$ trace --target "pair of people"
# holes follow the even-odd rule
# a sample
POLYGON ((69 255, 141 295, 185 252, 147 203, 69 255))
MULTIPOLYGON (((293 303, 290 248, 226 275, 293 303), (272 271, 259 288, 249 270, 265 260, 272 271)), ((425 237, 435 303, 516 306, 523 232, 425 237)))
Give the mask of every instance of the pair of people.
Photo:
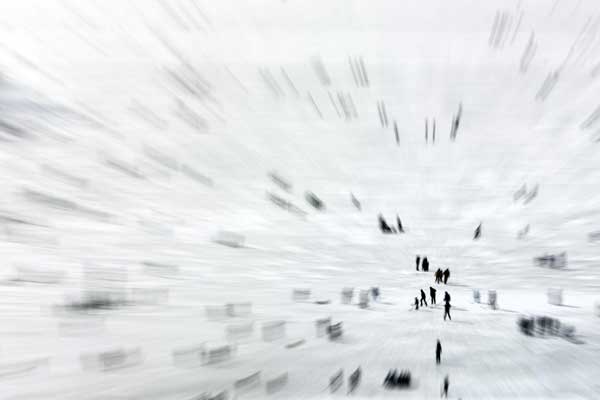
POLYGON ((400 219, 398 215, 397 216, 397 229, 389 226, 383 217, 382 214, 379 214, 378 218, 380 230, 385 234, 396 233, 404 233, 404 230, 400 219))
POLYGON ((450 272, 448 268, 443 271, 439 268, 438 269, 435 273, 435 281, 437 284, 441 284, 443 280, 444 285, 445 283, 446 285, 450 275, 450 272))

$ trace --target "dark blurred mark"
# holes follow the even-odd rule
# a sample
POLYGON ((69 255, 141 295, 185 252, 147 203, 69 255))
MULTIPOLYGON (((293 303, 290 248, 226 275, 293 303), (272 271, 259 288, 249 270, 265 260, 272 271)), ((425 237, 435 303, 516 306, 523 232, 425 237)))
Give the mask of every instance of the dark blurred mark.
POLYGON ((383 101, 378 101, 377 104, 379 116, 382 127, 387 127, 388 125, 387 113, 385 107, 385 105, 383 101))
POLYGON ((305 198, 308 203, 315 209, 320 211, 324 211, 325 207, 325 206, 324 202, 320 199, 313 193, 309 191, 308 190, 305 194, 305 198))
POLYGON ((513 201, 515 202, 522 198, 527 192, 527 186, 528 185, 524 184, 513 194, 513 201))
POLYGON ((192 347, 184 348, 179 348, 172 351, 172 355, 175 366, 182 367, 192 367, 204 364, 203 363, 206 358, 206 348, 204 344, 192 347))
POLYGON ((339 322, 334 324, 330 324, 328 328, 327 329, 327 333, 330 341, 331 340, 335 340, 340 339, 343 333, 343 322, 339 322))
POLYGON ((292 300, 295 302, 305 302, 309 300, 311 295, 311 290, 309 289, 293 289, 292 296, 292 300))
POLYGON ((435 145, 436 135, 436 120, 434 117, 433 121, 432 134, 432 143, 434 143, 435 145))
POLYGON ((535 100, 539 101, 544 101, 549 95, 554 88, 560 76, 560 71, 556 70, 549 73, 542 85, 536 94, 535 100))
POLYGON ((341 369, 333 375, 329 380, 329 389, 331 393, 335 393, 343 384, 344 380, 344 376, 343 369, 341 369))
POLYGON ((354 118, 358 118, 357 110, 353 101, 352 97, 350 93, 346 93, 346 98, 350 107, 351 112, 352 110, 352 115, 354 118))
POLYGON ((119 161, 112 159, 107 159, 103 161, 106 165, 114 169, 131 177, 138 179, 146 179, 146 177, 139 172, 136 167, 126 164, 121 161, 119 161))
POLYGON ((361 204, 357 198, 352 194, 354 193, 350 193, 351 199, 352 204, 360 211, 362 211, 361 204))
POLYGON ((236 394, 240 394, 245 392, 259 385, 261 377, 261 372, 259 371, 242 378, 234 381, 234 387, 236 394))
POLYGON ((315 109, 315 110, 321 119, 323 119, 323 116, 312 95, 309 91, 308 94, 308 98, 310 102, 311 102, 315 109))
POLYGON ((394 121, 394 131, 396 143, 399 145, 399 133, 397 123, 398 122, 394 121))
POLYGON ((281 374, 276 377, 266 381, 265 386, 266 392, 267 394, 271 394, 277 392, 281 390, 287 385, 288 379, 288 373, 286 372, 281 374))
POLYGON ((126 298, 120 293, 106 291, 104 292, 98 291, 85 292, 80 299, 70 299, 64 306, 65 309, 77 312, 87 313, 86 312, 102 310, 113 310, 128 305, 126 298))
POLYGON ((425 121, 425 142, 428 143, 428 118, 426 118, 425 121))
POLYGON ((268 173, 269 178, 278 186, 285 191, 289 193, 291 193, 292 189, 292 184, 278 174, 274 171, 272 171, 268 173))
POLYGON ((535 41, 535 34, 536 33, 532 32, 529 39, 528 43, 525 49, 521 58, 520 65, 520 73, 526 73, 532 60, 536 53, 537 49, 537 44, 535 41))
POLYGON ((163 9, 166 13, 166 14, 170 16, 174 23, 174 24, 180 28, 185 31, 189 31, 190 29, 181 16, 174 9, 170 7, 169 2, 161 0, 158 0, 158 2, 163 9))
POLYGON ((268 87, 269 87, 275 96, 279 98, 284 96, 284 92, 283 91, 278 84, 273 76, 267 68, 259 68, 259 73, 265 82, 267 86, 268 87))
POLYGON ((306 341, 305 339, 300 339, 295 341, 294 341, 290 343, 286 344, 286 348, 290 349, 298 347, 307 342, 306 341))
POLYGON ((299 216, 303 217, 307 215, 307 212, 306 212, 294 205, 290 202, 272 193, 267 192, 267 198, 272 202, 279 207, 299 216))
POLYGON ((352 116, 350 108, 348 104, 347 105, 347 100, 342 92, 337 92, 337 97, 344 115, 346 120, 350 120, 352 116))
POLYGON ((591 243, 592 242, 600 241, 600 231, 593 231, 595 232, 590 232, 588 235, 588 239, 591 243))
POLYGON ((247 317, 251 315, 252 311, 252 302, 245 302, 243 303, 229 303, 225 305, 226 312, 229 317, 247 317))
POLYGON ((529 224, 524 227, 524 228, 519 231, 518 230, 517 237, 518 239, 522 239, 526 237, 528 234, 530 229, 530 225, 529 224))
POLYGON ((356 388, 360 383, 361 375, 361 368, 359 367, 350 375, 348 383, 348 394, 349 394, 353 393, 356 388))
POLYGON ((515 41, 521 25, 524 13, 525 12, 521 11, 514 30, 513 33, 510 43, 513 44, 515 41))
POLYGON ((5 364, 0 364, 0 378, 4 378, 17 376, 29 373, 41 368, 50 366, 49 365, 50 358, 46 357, 44 358, 38 358, 31 360, 5 364))
POLYGON ((600 106, 598 106, 587 119, 580 124, 580 129, 583 130, 590 128, 600 117, 600 106))
POLYGON ((538 266, 542 267, 546 267, 554 269, 561 269, 567 266, 567 252, 562 252, 558 254, 544 254, 543 256, 535 257, 533 262, 538 266))
POLYGON ((341 118, 341 115, 333 97, 331 93, 332 92, 328 92, 328 95, 330 99, 332 105, 335 110, 337 115, 341 118))
POLYGON ((271 322, 264 322, 261 327, 262 333, 262 340, 266 342, 270 342, 275 341, 281 339, 285 336, 286 332, 286 321, 273 321, 271 322))
POLYGON ((360 87, 361 85, 361 81, 359 81, 357 70, 357 66, 355 65, 355 61, 351 58, 353 57, 348 57, 348 59, 350 67, 354 82, 357 87, 360 87))
POLYGON ((196 130, 205 133, 208 129, 208 124, 206 119, 201 116, 187 105, 181 100, 177 99, 176 102, 176 108, 174 114, 191 127, 196 130))
POLYGON ((284 77, 284 78, 292 90, 296 95, 298 97, 300 97, 300 93, 295 86, 293 82, 283 67, 281 67, 281 72, 284 77))
POLYGON ((75 176, 57 169, 47 164, 43 164, 41 167, 44 171, 53 175, 74 186, 81 188, 86 188, 89 183, 86 179, 75 176))
POLYGON ((361 56, 359 60, 361 75, 362 73, 362 79, 365 87, 369 87, 369 81, 366 70, 363 58, 361 56))
POLYGON ((0 214, 0 224, 15 224, 26 225, 42 227, 48 227, 45 225, 36 223, 29 221, 28 221, 20 217, 4 215, 0 214))
POLYGON ((111 214, 79 205, 74 202, 32 190, 24 189, 22 195, 28 200, 40 204, 67 211, 75 212, 100 219, 104 221, 112 217, 111 214))
POLYGON ((215 185, 214 184, 213 180, 198 172, 188 165, 186 164, 182 164, 181 168, 181 172, 186 175, 190 178, 206 186, 212 187, 215 185))
POLYGON ((160 165, 168 169, 175 171, 179 171, 179 165, 177 161, 173 158, 148 145, 143 145, 143 152, 146 156, 160 165))
POLYGON ((26 132, 20 127, 6 122, 0 119, 0 133, 4 134, 8 134, 13 137, 21 139, 28 138, 32 137, 30 133, 26 132))
POLYGON ((229 247, 238 248, 244 247, 245 238, 243 235, 228 231, 220 231, 212 238, 213 242, 229 247))
POLYGON ((323 62, 320 56, 315 56, 311 58, 311 63, 316 74, 318 78, 322 85, 327 86, 331 85, 331 80, 323 62))
POLYGON ((138 100, 133 100, 129 108, 130 111, 143 120, 157 129, 164 130, 168 128, 168 123, 157 115, 151 110, 137 101, 138 100))
POLYGON ((322 337, 326 335, 329 330, 329 328, 331 324, 331 317, 327 317, 329 318, 323 318, 315 320, 316 337, 322 337))
POLYGON ((203 361, 204 364, 215 364, 223 362, 231 359, 236 348, 231 345, 224 345, 212 348, 208 347, 205 354, 205 358, 203 361))
POLYGON ((455 141, 460 124, 462 113, 462 103, 460 103, 459 106, 457 114, 453 117, 451 129, 450 137, 452 141, 455 141))
POLYGON ((524 199, 523 204, 527 204, 537 197, 539 186, 537 183, 532 190, 524 196, 524 199))
POLYGON ((138 347, 135 348, 125 349, 117 349, 96 354, 81 354, 80 359, 81 363, 84 370, 93 370, 108 371, 130 367, 140 364, 143 361, 141 349, 138 347))
POLYGON ((248 94, 249 92, 248 90, 241 82, 226 65, 225 67, 224 67, 226 70, 227 71, 235 82, 239 85, 242 90, 248 94))

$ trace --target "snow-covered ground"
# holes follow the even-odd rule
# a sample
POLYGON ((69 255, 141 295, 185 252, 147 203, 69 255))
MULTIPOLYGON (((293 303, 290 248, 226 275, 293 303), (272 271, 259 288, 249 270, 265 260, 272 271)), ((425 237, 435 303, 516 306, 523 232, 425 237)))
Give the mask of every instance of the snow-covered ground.
POLYGON ((449 1, 323 0, 5 1, 0 2, 0 157, 1 173, 0 399, 188 399, 226 389, 230 398, 278 399, 346 397, 348 375, 360 365, 363 376, 352 398, 438 398, 444 376, 450 378, 450 399, 594 399, 600 397, 600 320, 593 307, 600 299, 599 241, 588 241, 588 233, 600 230, 600 159, 597 155, 600 123, 593 116, 599 104, 600 22, 596 0, 449 1), (576 327, 576 342, 556 337, 527 337, 517 330, 518 316, 548 315, 576 327), (95 291, 127 296, 126 306, 80 313, 63 307, 95 291), (207 365, 183 360, 182 351, 205 344, 206 349, 235 343, 232 359, 207 365), (366 289, 378 285, 383 297, 365 309, 341 303, 341 288, 366 289), (414 385, 408 390, 386 390, 381 382, 391 368, 411 370, 414 385), (451 268, 449 285, 434 285, 433 273, 415 272, 415 255, 428 255, 432 268, 451 268), (316 335, 314 320, 327 317, 343 322, 344 336, 336 342, 316 335), (94 362, 96 354, 119 349, 131 350, 121 366, 105 371, 94 362), (379 212, 392 222, 398 213, 406 230, 405 235, 382 235, 376 227, 379 212), (534 265, 534 256, 567 252, 567 268, 554 270, 534 265), (438 287, 438 306, 412 310, 412 299, 431 285, 438 287), (214 317, 210 311, 229 303, 252 303, 249 315, 214 317), (274 321, 285 321, 285 336, 269 343, 262 340, 262 326, 274 321), (245 247, 231 248, 213 241, 221 229, 245 236, 245 247), (472 289, 498 292, 498 310, 473 302, 472 289), (304 216, 275 206, 266 193, 276 194, 306 212, 304 216), (235 390, 235 381, 260 371, 260 384, 246 390, 235 390), (540 190, 529 203, 512 197, 523 184, 540 190), (275 393, 266 392, 266 382, 287 372, 287 384, 275 393), (343 367, 345 386, 331 395, 328 380, 343 367), (548 288, 564 289, 564 306, 547 304, 548 288), (313 209, 303 197, 306 190, 315 193, 326 205, 324 212, 313 209), (350 61, 362 60, 368 82, 357 83, 350 61), (443 291, 452 294, 452 321, 443 321, 443 291), (289 193, 274 184, 268 175, 273 170, 293 185, 289 193), (226 329, 252 326, 251 336, 233 340, 226 329), (450 141, 450 127, 461 103, 462 113, 456 141, 450 141), (311 289, 310 302, 292 301, 293 288, 311 289), (320 59, 330 80, 323 83, 313 67, 320 59), (384 102, 389 124, 382 128, 377 103, 384 102), (437 338, 443 345, 442 364, 434 364, 437 338), (483 238, 472 241, 473 230, 483 221, 483 238), (361 212, 352 205, 350 192, 362 203, 361 212), (431 144, 432 120, 436 120, 436 142, 431 144), (518 232, 529 224, 529 234, 518 240, 518 232), (340 96, 346 102, 349 118, 344 117, 340 96), (426 118, 430 143, 423 137, 426 118))

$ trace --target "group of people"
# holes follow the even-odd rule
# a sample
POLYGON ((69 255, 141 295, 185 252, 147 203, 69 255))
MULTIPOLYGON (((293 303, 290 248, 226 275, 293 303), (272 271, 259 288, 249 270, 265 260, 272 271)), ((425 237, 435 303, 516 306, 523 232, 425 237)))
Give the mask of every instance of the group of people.
POLYGON ((394 227, 390 227, 384 218, 382 214, 378 214, 379 227, 383 234, 400 233, 404 233, 404 230, 400 219, 398 215, 397 216, 397 229, 394 227))
POLYGON ((403 387, 410 386, 411 376, 410 371, 406 370, 402 370, 399 374, 396 369, 389 371, 384 381, 384 386, 389 388, 392 387, 403 387))
POLYGON ((426 256, 423 259, 421 263, 421 258, 418 254, 416 257, 416 270, 419 271, 419 267, 421 266, 421 270, 424 272, 428 272, 429 270, 429 262, 426 256))
MULTIPOLYGON (((425 292, 422 288, 420 291, 420 299, 416 296, 414 300, 414 304, 415 310, 417 310, 424 305, 427 307, 428 305, 425 292)), ((450 310, 451 306, 450 301, 451 297, 447 291, 445 291, 444 300, 444 307, 445 311, 444 316, 445 321, 447 316, 451 320, 450 310)), ((436 288, 430 287, 430 299, 432 305, 436 305, 436 288)))
MULTIPOLYGON (((442 348, 440 340, 438 338, 436 346, 436 364, 440 365, 441 361, 441 358, 442 348)), ((449 386, 449 378, 446 374, 442 388, 442 394, 441 392, 442 397, 447 397, 448 390, 449 386)))

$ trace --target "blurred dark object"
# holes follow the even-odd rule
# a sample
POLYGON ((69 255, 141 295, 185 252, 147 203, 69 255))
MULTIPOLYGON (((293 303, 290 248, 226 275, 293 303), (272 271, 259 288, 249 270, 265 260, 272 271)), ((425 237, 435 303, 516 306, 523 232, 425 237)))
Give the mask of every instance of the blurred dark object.
POLYGON ((567 263, 567 252, 563 252, 556 255, 550 254, 551 255, 545 254, 542 256, 534 258, 534 261, 538 266, 551 268, 556 269, 561 269, 566 267, 567 263))
POLYGON ((309 191, 305 193, 305 198, 308 203, 316 209, 320 211, 324 210, 325 206, 322 200, 318 198, 315 194, 309 191))

